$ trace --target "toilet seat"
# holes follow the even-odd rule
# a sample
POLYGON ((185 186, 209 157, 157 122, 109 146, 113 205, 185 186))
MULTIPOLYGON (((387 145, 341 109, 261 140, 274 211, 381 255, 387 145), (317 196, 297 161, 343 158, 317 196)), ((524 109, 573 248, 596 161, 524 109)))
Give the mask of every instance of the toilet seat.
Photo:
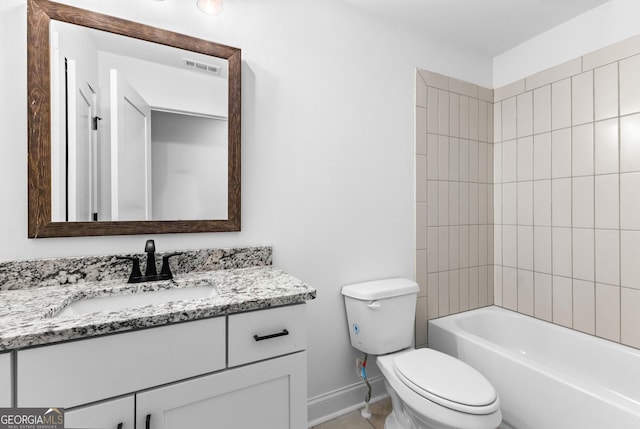
POLYGON ((422 348, 398 355, 393 359, 394 371, 403 384, 419 395, 442 406, 458 411, 471 414, 490 414, 499 409, 499 403, 496 391, 484 376, 467 364, 446 354, 430 349, 422 348))

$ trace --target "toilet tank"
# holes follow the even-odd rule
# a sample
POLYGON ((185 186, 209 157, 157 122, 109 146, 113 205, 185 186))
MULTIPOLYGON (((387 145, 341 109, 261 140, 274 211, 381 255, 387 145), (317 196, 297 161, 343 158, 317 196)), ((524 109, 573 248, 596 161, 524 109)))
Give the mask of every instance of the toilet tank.
POLYGON ((419 287, 412 279, 395 278, 360 283, 344 286, 341 291, 344 296, 350 336, 352 346, 365 353, 376 355, 386 354, 409 347, 412 343, 414 331, 416 299, 419 287))

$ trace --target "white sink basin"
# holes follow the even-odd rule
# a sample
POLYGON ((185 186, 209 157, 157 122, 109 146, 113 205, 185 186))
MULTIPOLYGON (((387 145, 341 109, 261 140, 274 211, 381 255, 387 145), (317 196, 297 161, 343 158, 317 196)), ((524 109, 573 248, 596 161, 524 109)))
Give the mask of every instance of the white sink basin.
POLYGON ((177 288, 146 292, 105 296, 82 299, 71 303, 58 313, 55 317, 81 315, 97 312, 109 312, 122 310, 139 308, 154 304, 159 304, 177 301, 185 301, 206 298, 212 298, 218 295, 217 290, 215 286, 191 286, 193 287, 177 288))

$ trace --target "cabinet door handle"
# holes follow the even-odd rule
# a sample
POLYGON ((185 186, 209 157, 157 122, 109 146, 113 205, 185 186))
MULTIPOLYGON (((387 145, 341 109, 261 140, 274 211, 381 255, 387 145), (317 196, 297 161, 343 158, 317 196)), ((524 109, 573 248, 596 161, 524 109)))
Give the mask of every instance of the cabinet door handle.
POLYGON ((253 337, 255 341, 260 341, 278 337, 289 335, 289 331, 287 329, 283 329, 282 332, 272 334, 263 336, 254 335, 253 337))
POLYGON ((145 429, 150 429, 150 426, 151 414, 147 414, 146 417, 145 429))
POLYGON ((117 425, 117 429, 121 429, 123 428, 123 424, 122 422, 117 425))

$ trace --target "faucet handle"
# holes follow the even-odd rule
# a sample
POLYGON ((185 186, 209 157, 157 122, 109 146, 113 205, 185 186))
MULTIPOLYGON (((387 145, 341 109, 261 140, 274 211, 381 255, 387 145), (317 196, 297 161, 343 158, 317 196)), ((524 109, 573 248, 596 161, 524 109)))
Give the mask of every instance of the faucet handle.
POLYGON ((140 262, 138 257, 122 256, 116 256, 116 260, 117 259, 131 260, 133 262, 132 269, 131 273, 128 280, 128 283, 136 283, 140 281, 142 274, 140 268, 140 262))
POLYGON ((173 275, 170 268, 169 262, 169 258, 182 254, 184 252, 175 252, 163 256, 162 260, 162 264, 161 273, 160 275, 167 279, 172 279, 173 275))
POLYGON ((146 241, 144 251, 148 253, 150 252, 154 252, 156 251, 155 247, 155 243, 153 239, 150 239, 146 241))

